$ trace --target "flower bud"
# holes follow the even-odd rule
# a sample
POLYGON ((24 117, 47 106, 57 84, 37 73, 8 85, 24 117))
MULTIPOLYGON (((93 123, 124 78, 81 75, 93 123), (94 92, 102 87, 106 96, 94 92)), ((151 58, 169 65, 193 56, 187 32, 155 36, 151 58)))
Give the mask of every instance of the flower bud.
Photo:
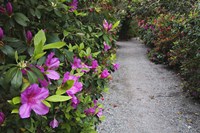
POLYGON ((12 4, 9 2, 6 4, 6 10, 9 16, 11 16, 13 12, 12 4))
POLYGON ((28 43, 30 43, 33 37, 31 31, 27 31, 26 34, 26 39, 28 43))
POLYGON ((48 124, 53 128, 54 128, 58 127, 59 123, 55 118, 48 124))
POLYGON ((4 120, 5 120, 5 116, 3 112, 0 112, 0 125, 3 124, 4 120))
POLYGON ((0 39, 1 41, 4 35, 3 29, 0 27, 0 39))

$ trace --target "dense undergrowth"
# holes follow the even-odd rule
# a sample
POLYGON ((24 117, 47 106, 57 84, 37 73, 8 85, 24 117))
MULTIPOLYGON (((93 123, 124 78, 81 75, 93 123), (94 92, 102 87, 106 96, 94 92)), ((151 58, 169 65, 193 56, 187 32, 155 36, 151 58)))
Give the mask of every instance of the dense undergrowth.
MULTIPOLYGON (((137 27, 138 27, 135 31, 139 37, 143 40, 145 44, 149 47, 148 54, 150 60, 156 63, 167 64, 171 68, 178 70, 180 74, 183 78, 185 82, 184 81, 185 90, 191 94, 195 97, 200 98, 200 1, 196 0, 160 0, 133 0, 130 10, 131 8, 133 22, 137 20, 137 27)), ((132 26, 135 27, 136 25, 132 26)))
POLYGON ((0 0, 0 92, 0 132, 7 133, 31 132, 34 133, 52 132, 65 133, 76 133, 80 132, 85 133, 91 133, 96 132, 96 125, 105 118, 102 114, 103 106, 97 101, 102 99, 102 93, 108 91, 108 83, 112 78, 111 73, 115 71, 119 68, 119 64, 115 64, 116 54, 116 47, 115 43, 117 36, 118 26, 125 13, 123 8, 127 1, 114 0, 104 0, 102 1, 96 0, 21 0, 0 0))

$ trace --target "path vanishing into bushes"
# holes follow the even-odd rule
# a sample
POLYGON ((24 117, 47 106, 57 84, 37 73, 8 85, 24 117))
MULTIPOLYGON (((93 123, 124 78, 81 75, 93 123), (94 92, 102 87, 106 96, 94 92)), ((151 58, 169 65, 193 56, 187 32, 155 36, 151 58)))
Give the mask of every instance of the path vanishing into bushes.
POLYGON ((103 103, 105 108, 104 113, 106 117, 105 121, 99 125, 98 130, 99 133, 200 133, 200 105, 193 100, 189 98, 187 98, 182 90, 181 85, 180 77, 176 73, 169 70, 163 65, 157 65, 152 63, 147 59, 146 52, 146 47, 142 43, 135 39, 125 42, 118 42, 119 48, 117 53, 118 57, 118 63, 120 63, 121 67, 117 72, 113 74, 113 80, 110 86, 110 94, 106 94, 103 103))

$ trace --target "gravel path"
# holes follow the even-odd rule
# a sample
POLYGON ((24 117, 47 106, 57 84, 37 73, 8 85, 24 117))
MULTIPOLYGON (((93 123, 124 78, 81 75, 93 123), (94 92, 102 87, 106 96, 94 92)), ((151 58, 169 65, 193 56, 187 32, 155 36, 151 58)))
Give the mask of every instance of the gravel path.
POLYGON ((146 47, 135 39, 130 40, 132 41, 124 42, 117 42, 120 47, 118 50, 118 62, 120 63, 121 67, 117 72, 113 74, 113 80, 110 86, 110 94, 105 94, 103 103, 105 106, 104 115, 106 116, 106 120, 98 126, 98 133, 200 133, 200 105, 194 101, 186 97, 182 91, 180 78, 173 72, 169 70, 162 65, 156 65, 152 63, 147 59, 146 54, 146 47))

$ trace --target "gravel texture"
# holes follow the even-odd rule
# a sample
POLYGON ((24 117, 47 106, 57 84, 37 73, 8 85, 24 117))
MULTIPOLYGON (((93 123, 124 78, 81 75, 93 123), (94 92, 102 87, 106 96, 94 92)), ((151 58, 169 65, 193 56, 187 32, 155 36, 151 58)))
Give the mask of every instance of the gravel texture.
POLYGON ((146 47, 140 42, 136 38, 126 42, 118 42, 119 48, 117 52, 118 58, 118 62, 121 66, 119 70, 113 74, 113 80, 110 85, 110 94, 105 94, 103 103, 105 108, 104 113, 107 119, 98 126, 98 132, 101 133, 200 133, 200 105, 193 100, 189 98, 187 98, 182 90, 180 78, 176 73, 169 70, 163 65, 156 65, 152 63, 147 59, 146 52, 146 47))

